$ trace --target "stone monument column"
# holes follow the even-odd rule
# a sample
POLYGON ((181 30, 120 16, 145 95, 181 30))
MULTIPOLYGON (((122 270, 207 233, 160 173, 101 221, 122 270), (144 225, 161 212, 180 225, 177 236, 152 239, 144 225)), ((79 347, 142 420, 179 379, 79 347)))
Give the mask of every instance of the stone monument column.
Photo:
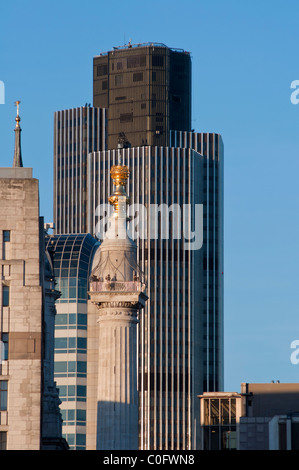
POLYGON ((127 232, 126 205, 128 201, 124 188, 129 173, 128 168, 120 162, 111 169, 115 190, 109 200, 114 207, 114 211, 110 219, 110 226, 103 242, 99 247, 94 257, 89 296, 91 302, 97 306, 98 316, 97 322, 98 328, 98 361, 96 448, 103 450, 137 450, 139 441, 138 418, 137 352, 137 328, 139 311, 144 307, 147 298, 141 272, 137 264, 137 251, 136 244, 132 241, 127 232))
POLYGON ((116 294, 111 295, 111 300, 99 304, 99 316, 98 320, 99 330, 99 352, 98 365, 99 369, 98 380, 98 415, 97 438, 97 449, 108 450, 108 449, 121 450, 125 449, 132 450, 138 450, 138 400, 137 377, 137 316, 140 305, 137 299, 130 299, 130 295, 116 294))

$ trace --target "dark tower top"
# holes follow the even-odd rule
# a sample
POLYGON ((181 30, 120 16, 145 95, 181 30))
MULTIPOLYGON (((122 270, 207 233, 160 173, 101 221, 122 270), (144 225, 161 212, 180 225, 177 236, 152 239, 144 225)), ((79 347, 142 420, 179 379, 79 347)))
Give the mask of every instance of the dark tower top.
POLYGON ((118 137, 120 133, 124 133, 132 147, 141 146, 169 146, 169 130, 191 131, 191 60, 190 53, 180 49, 173 49, 161 44, 148 43, 142 44, 123 46, 95 57, 93 61, 94 68, 93 79, 93 106, 108 109, 108 149, 115 149, 118 145, 118 137))
POLYGON ((20 101, 16 101, 17 111, 17 115, 15 119, 16 120, 15 135, 15 146, 14 153, 13 166, 14 168, 19 167, 23 167, 22 157, 21 146, 21 134, 20 121, 21 119, 19 115, 19 107, 20 101))

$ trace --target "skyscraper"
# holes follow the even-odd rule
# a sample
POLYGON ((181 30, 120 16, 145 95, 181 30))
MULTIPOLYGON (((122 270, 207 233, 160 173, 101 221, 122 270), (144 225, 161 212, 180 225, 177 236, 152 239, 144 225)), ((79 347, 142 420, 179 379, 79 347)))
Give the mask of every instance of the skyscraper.
POLYGON ((77 108, 58 111, 54 113, 54 221, 56 234, 77 233, 86 233, 86 199, 87 189, 86 184, 87 156, 89 152, 106 149, 106 110, 94 108, 88 106, 77 108))
MULTIPOLYGON (((223 238, 221 181, 223 151, 221 136, 205 134, 197 138, 211 143, 204 155, 192 149, 196 146, 184 144, 180 147, 141 147, 122 150, 123 158, 130 170, 131 174, 128 190, 130 197, 131 230, 138 246, 138 260, 147 284, 149 300, 140 318, 139 331, 139 360, 140 446, 144 449, 186 449, 197 448, 199 435, 199 404, 194 398, 198 390, 221 390, 223 386, 223 269, 222 250, 223 238), (150 211, 154 208, 158 210, 153 218, 150 211), (207 184, 207 172, 211 180, 207 184)), ((94 215, 88 228, 94 236, 102 237, 105 218, 105 199, 111 190, 109 172, 117 160, 119 149, 89 154, 88 163, 89 212, 94 215)))
POLYGON ((101 238, 103 227, 99 223, 104 214, 107 198, 112 192, 110 172, 120 153, 131 174, 127 189, 131 199, 129 208, 130 226, 137 243, 137 260, 145 276, 149 299, 140 317, 138 340, 139 437, 141 449, 198 449, 200 424, 197 395, 205 391, 223 390, 223 142, 220 134, 212 133, 197 133, 191 130, 191 61, 189 53, 155 44, 120 47, 94 58, 94 106, 105 107, 107 114, 107 134, 106 149, 89 153, 87 160, 86 191, 86 231, 101 238), (154 224, 151 211, 154 207, 159 211, 154 214, 154 224))
POLYGON ((203 242, 202 253, 203 257, 202 272, 204 295, 204 302, 202 306, 203 326, 203 346, 204 350, 203 363, 203 390, 208 391, 221 391, 223 387, 223 313, 223 285, 224 263, 223 255, 224 249, 223 230, 224 204, 223 189, 224 171, 224 146, 220 134, 170 131, 170 146, 181 148, 192 148, 203 156, 203 169, 201 178, 203 213, 203 242))
POLYGON ((146 145, 169 146, 169 130, 176 130, 191 131, 191 61, 190 54, 184 50, 169 48, 163 44, 147 43, 119 47, 95 57, 93 65, 93 106, 108 109, 108 149, 117 148, 118 137, 121 132, 125 133, 132 147, 146 145))

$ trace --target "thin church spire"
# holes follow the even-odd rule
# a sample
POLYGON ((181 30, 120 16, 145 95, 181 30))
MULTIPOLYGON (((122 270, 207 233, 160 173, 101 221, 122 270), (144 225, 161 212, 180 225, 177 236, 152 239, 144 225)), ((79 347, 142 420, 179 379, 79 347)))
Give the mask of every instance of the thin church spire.
POLYGON ((15 119, 16 120, 15 135, 15 147, 14 152, 13 167, 23 167, 22 157, 21 146, 21 134, 20 121, 21 119, 19 115, 19 109, 20 101, 16 101, 15 104, 17 107, 17 115, 15 119))

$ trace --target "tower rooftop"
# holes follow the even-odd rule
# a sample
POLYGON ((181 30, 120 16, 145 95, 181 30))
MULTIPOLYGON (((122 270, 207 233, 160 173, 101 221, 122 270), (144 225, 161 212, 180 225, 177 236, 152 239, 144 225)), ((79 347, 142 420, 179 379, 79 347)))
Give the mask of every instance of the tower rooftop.
POLYGON ((108 54, 110 52, 129 49, 133 49, 145 47, 147 48, 150 47, 154 47, 165 48, 170 50, 176 52, 184 53, 190 55, 190 52, 183 50, 185 49, 177 48, 172 48, 162 43, 150 42, 132 44, 130 41, 128 44, 125 44, 121 46, 113 46, 113 50, 104 52, 102 52, 97 56, 94 57, 104 56, 108 54))

